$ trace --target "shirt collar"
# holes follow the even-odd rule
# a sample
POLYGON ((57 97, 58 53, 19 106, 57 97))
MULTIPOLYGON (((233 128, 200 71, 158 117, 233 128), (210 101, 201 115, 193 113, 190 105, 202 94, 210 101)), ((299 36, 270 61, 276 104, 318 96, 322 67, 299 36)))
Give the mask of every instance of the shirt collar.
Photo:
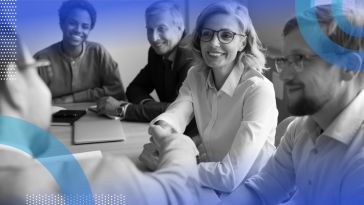
POLYGON ((86 42, 83 42, 82 46, 82 50, 80 55, 74 58, 67 56, 64 52, 62 46, 62 40, 59 44, 58 49, 59 47, 59 51, 64 58, 70 61, 73 61, 81 59, 85 53, 86 47, 86 42))
MULTIPOLYGON (((330 124, 328 128, 324 131, 323 135, 327 136, 336 140, 348 146, 355 136, 355 134, 363 123, 364 121, 364 109, 361 107, 364 103, 364 91, 362 90, 353 100, 330 124)), ((318 126, 311 117, 310 119, 306 124, 308 129, 311 131, 314 125, 318 127, 318 126)))
POLYGON ((175 66, 174 62, 176 58, 177 55, 178 45, 172 50, 172 52, 167 55, 163 55, 162 58, 162 60, 166 62, 170 62, 170 67, 173 71, 174 64, 175 66))
MULTIPOLYGON (((243 64, 236 63, 228 77, 225 81, 223 85, 220 90, 220 91, 225 93, 231 97, 232 97, 239 83, 244 71, 244 68, 243 64)), ((212 69, 210 68, 208 68, 208 72, 206 80, 207 87, 210 88, 214 88, 216 89, 214 82, 212 69)))
POLYGON ((364 111, 363 107, 364 101, 364 91, 362 90, 344 110, 338 115, 325 131, 324 134, 333 138, 347 145, 351 142, 364 120, 364 111))

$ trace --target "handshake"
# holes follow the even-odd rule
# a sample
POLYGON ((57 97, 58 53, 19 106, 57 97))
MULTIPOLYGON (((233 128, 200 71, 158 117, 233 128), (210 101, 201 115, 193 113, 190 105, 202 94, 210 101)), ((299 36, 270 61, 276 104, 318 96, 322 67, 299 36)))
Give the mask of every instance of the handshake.
POLYGON ((151 136, 150 138, 150 142, 146 144, 143 146, 143 150, 140 156, 139 155, 139 159, 149 170, 153 171, 157 169, 159 164, 160 158, 160 150, 164 148, 166 146, 166 142, 165 138, 167 138, 172 135, 177 133, 169 124, 163 121, 158 121, 153 124, 150 125, 148 132, 151 136))
MULTIPOLYGON (((175 129, 164 121, 160 120, 152 124, 151 124, 148 131, 151 136, 150 138, 150 142, 144 145, 143 150, 139 157, 139 159, 149 170, 154 171, 161 167, 162 158, 164 158, 163 153, 166 153, 167 149, 169 148, 172 143, 174 147, 182 149, 190 149, 186 152, 186 155, 193 154, 196 158, 197 162, 207 161, 207 155, 205 149, 201 140, 200 136, 195 136, 191 138, 185 135, 177 133, 175 129), (178 143, 173 143, 173 141, 176 142, 178 143)), ((178 158, 183 158, 183 156, 178 156, 178 158)))

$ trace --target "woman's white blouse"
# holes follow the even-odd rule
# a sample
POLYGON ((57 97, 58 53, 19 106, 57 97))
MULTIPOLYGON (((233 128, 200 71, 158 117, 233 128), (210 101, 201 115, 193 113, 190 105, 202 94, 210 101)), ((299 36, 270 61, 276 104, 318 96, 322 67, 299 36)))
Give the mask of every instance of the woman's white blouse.
POLYGON ((220 192, 231 192, 246 178, 258 172, 266 162, 274 151, 274 139, 278 113, 276 106, 274 89, 272 83, 261 74, 253 69, 245 69, 241 66, 236 65, 233 69, 220 90, 217 90, 214 83, 212 70, 208 68, 191 68, 179 92, 179 96, 168 108, 165 112, 152 121, 152 123, 159 120, 163 120, 170 124, 178 132, 183 133, 185 128, 192 118, 195 116, 199 132, 206 150, 209 162, 204 162, 199 164, 199 174, 202 185, 212 188, 220 192))

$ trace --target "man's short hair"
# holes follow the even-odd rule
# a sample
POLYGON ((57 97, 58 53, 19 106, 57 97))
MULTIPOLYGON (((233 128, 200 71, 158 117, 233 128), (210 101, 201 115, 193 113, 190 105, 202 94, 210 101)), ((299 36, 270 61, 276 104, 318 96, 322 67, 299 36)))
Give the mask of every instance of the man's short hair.
MULTIPOLYGON (((354 27, 351 27, 351 29, 343 31, 337 23, 335 19, 339 18, 339 16, 332 16, 335 15, 344 15, 340 17, 345 18, 353 25, 361 26, 360 30, 361 36, 364 36, 364 11, 353 7, 337 6, 339 5, 321 5, 307 10, 293 18, 288 21, 285 25, 283 31, 283 36, 286 36, 290 33, 298 28, 298 19, 304 26, 309 25, 318 22, 323 30, 330 40, 340 45, 345 48, 354 50, 358 51, 364 49, 363 37, 358 37, 354 35, 354 27), (336 10, 338 12, 332 12, 336 10)), ((356 34, 358 31, 356 28, 356 34)))
POLYGON ((69 0, 64 2, 63 2, 59 10, 59 15, 60 23, 62 26, 65 22, 71 11, 75 9, 80 9, 85 10, 89 13, 91 20, 91 29, 93 29, 95 25, 97 16, 96 11, 93 5, 89 2, 85 0, 69 0))
POLYGON ((161 0, 153 3, 146 9, 145 13, 145 17, 146 19, 151 16, 160 14, 161 13, 165 12, 169 12, 172 18, 172 20, 173 24, 179 28, 184 31, 185 27, 184 17, 183 16, 181 11, 179 7, 175 2, 167 0, 161 0))

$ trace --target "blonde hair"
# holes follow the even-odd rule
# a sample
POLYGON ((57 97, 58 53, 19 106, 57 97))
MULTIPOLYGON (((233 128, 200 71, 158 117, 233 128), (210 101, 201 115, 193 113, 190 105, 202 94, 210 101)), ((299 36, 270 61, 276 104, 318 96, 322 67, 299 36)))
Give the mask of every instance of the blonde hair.
POLYGON ((243 51, 238 53, 237 60, 238 63, 243 63, 247 67, 255 70, 261 73, 264 71, 270 69, 265 67, 266 60, 263 51, 264 50, 253 25, 248 12, 247 8, 241 4, 235 1, 227 0, 229 1, 220 1, 212 4, 205 8, 198 17, 195 29, 193 33, 192 46, 193 49, 196 54, 196 57, 200 64, 203 62, 201 53, 200 42, 200 32, 203 26, 207 19, 213 15, 218 14, 225 14, 233 16, 237 19, 243 33, 247 35, 246 43, 247 43, 243 51))

